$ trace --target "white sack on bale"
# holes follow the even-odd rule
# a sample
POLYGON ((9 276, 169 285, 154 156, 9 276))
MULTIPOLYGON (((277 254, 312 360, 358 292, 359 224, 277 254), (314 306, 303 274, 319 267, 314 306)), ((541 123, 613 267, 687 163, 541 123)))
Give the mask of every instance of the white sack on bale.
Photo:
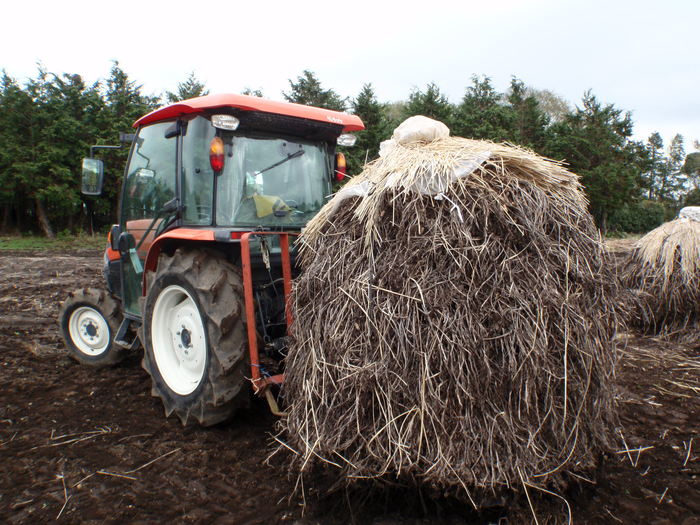
POLYGON ((396 128, 392 134, 391 139, 382 142, 380 145, 379 155, 382 157, 386 156, 396 144, 426 143, 449 137, 449 128, 443 123, 421 115, 415 115, 407 119, 396 128))
POLYGON ((689 206, 681 209, 679 213, 679 217, 678 218, 682 219, 684 218, 700 222, 700 207, 696 206, 689 206))
POLYGON ((443 123, 421 115, 417 115, 408 118, 395 129, 392 135, 392 140, 399 144, 403 145, 418 142, 430 142, 449 137, 449 128, 443 123))

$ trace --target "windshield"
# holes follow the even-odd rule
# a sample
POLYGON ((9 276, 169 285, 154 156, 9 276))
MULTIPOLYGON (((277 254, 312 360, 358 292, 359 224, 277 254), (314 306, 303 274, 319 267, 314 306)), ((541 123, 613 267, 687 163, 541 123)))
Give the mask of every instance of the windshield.
POLYGON ((328 157, 326 144, 275 138, 263 138, 231 136, 223 139, 226 144, 225 167, 217 182, 216 223, 221 226, 303 227, 325 203, 325 198, 330 192, 328 157))

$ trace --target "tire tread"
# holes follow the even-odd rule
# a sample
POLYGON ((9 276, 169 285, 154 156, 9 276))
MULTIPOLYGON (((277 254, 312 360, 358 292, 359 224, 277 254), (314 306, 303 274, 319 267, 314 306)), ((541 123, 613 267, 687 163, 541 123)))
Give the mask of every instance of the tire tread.
POLYGON ((145 320, 138 332, 145 349, 142 366, 153 378, 151 394, 162 399, 166 416, 176 414, 185 426, 197 422, 201 425, 208 426, 230 419, 239 408, 248 404, 250 390, 246 388, 245 374, 247 369, 245 329, 243 325, 243 307, 241 298, 242 280, 240 269, 226 260, 218 252, 207 250, 187 250, 179 247, 172 256, 161 254, 156 275, 150 280, 152 288, 141 305, 145 320), (158 289, 160 281, 166 276, 175 274, 181 276, 197 293, 206 327, 210 349, 209 362, 203 387, 194 400, 185 400, 168 389, 161 377, 152 354, 150 339, 150 317, 156 297, 151 292, 158 289))
POLYGON ((69 293, 68 297, 62 304, 59 311, 59 330, 71 357, 80 363, 95 367, 104 367, 116 365, 124 359, 128 350, 117 345, 112 340, 108 349, 96 359, 88 357, 75 347, 71 339, 68 328, 69 316, 74 309, 84 305, 91 306, 101 312, 109 326, 112 338, 116 335, 122 318, 120 302, 105 290, 93 288, 84 288, 69 293))

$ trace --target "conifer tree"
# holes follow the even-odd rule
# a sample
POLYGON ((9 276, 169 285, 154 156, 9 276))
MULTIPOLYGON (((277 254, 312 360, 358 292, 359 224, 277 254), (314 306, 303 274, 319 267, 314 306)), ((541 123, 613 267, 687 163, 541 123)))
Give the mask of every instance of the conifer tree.
MULTIPOLYGON (((111 145, 118 145, 120 133, 133 133, 132 124, 144 115, 157 108, 160 104, 160 99, 155 96, 142 95, 142 86, 129 78, 128 74, 120 67, 118 61, 114 61, 110 71, 110 75, 104 83, 103 96, 105 103, 105 109, 103 113, 103 120, 99 125, 99 131, 96 144, 111 145)), ((120 150, 101 151, 99 155, 105 164, 106 175, 103 193, 106 198, 98 200, 96 204, 96 211, 104 217, 116 217, 118 209, 118 197, 121 186, 123 171, 128 155, 128 143, 120 150)))
POLYGON ((290 88, 290 92, 283 92, 283 97, 289 102, 297 103, 330 109, 338 111, 345 111, 346 107, 346 100, 331 89, 324 89, 314 73, 308 70, 304 70, 300 76, 298 76, 296 81, 289 80, 290 88))
POLYGON ((468 87, 460 105, 457 109, 457 118, 454 128, 455 134, 468 138, 492 140, 497 142, 513 140, 516 127, 514 111, 502 103, 503 96, 494 89, 489 78, 473 75, 472 80, 472 85, 468 87))
POLYGON ((654 132, 649 137, 646 144, 647 156, 647 170, 642 176, 642 181, 641 186, 646 191, 648 199, 654 199, 660 181, 666 177, 667 164, 663 150, 664 146, 662 137, 658 132, 654 132))
POLYGON ((385 112, 385 105, 379 103, 377 99, 371 84, 364 84, 362 89, 358 95, 351 103, 352 112, 361 118, 365 126, 365 130, 356 133, 358 142, 346 154, 348 158, 348 169, 351 174, 358 173, 366 162, 372 160, 377 157, 380 143, 389 138, 391 131, 385 112))
POLYGON ((510 88, 510 92, 507 99, 513 111, 513 121, 514 127, 510 142, 531 148, 537 151, 541 151, 545 144, 547 127, 549 119, 540 108, 538 100, 531 94, 529 94, 523 82, 515 77, 512 77, 510 88))
POLYGON ((429 83, 424 90, 414 89, 411 93, 407 103, 404 108, 404 118, 416 115, 422 115, 442 122, 450 128, 453 120, 453 107, 445 94, 443 94, 437 85, 433 83, 429 83))
POLYGON ((208 95, 209 93, 204 84, 197 79, 193 71, 190 73, 185 81, 178 83, 177 90, 175 93, 171 92, 166 92, 166 98, 169 103, 173 103, 192 98, 208 95))
POLYGON ((254 89, 247 87, 242 90, 241 94, 249 96, 253 96, 261 98, 264 98, 263 90, 259 89, 254 89))
POLYGON ((548 138, 547 151, 548 156, 566 161, 570 169, 580 176, 590 202, 589 207, 601 230, 607 231, 607 221, 611 212, 634 200, 638 194, 638 174, 642 172, 646 164, 646 150, 643 145, 631 140, 633 123, 629 112, 624 112, 611 104, 603 104, 589 91, 584 94, 581 105, 562 122, 554 125, 548 138))

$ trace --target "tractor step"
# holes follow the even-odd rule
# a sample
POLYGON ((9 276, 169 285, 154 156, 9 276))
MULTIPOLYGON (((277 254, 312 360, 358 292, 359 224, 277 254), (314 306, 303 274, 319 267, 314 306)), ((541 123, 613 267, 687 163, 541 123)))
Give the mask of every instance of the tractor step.
POLYGON ((129 350, 134 350, 138 347, 140 342, 138 336, 134 333, 130 342, 127 338, 127 336, 130 327, 133 321, 127 318, 124 318, 114 338, 114 343, 119 346, 120 346, 129 350))

